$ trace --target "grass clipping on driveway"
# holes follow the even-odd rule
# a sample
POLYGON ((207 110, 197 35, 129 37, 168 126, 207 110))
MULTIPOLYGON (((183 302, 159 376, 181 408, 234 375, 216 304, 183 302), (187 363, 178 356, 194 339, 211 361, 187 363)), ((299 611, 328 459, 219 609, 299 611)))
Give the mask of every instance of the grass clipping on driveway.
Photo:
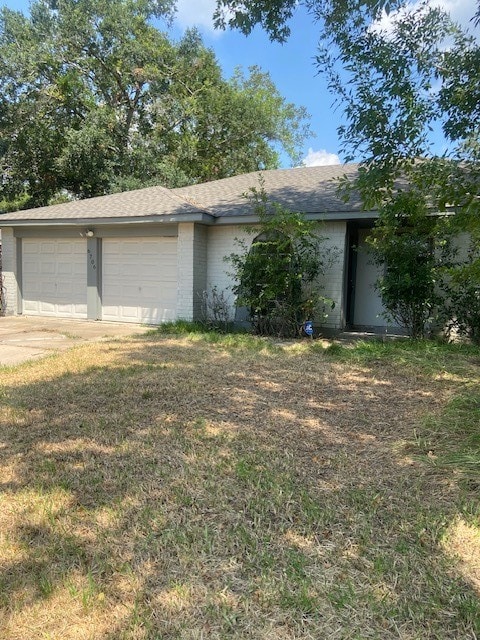
POLYGON ((462 455, 462 442, 478 447, 478 423, 451 420, 458 397, 476 399, 478 419, 480 364, 479 350, 440 346, 376 345, 324 349, 316 344, 277 347, 253 338, 222 339, 154 335, 84 346, 51 358, 0 371, 0 637, 5 640, 258 638, 262 639, 475 639, 480 632, 480 585, 479 482, 473 465, 465 475, 458 465, 448 463, 462 455))

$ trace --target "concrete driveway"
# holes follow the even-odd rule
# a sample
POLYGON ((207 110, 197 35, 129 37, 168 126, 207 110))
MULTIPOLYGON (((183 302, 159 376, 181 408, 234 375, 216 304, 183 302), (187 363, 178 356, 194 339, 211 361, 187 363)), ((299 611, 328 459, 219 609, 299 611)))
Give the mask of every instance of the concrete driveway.
POLYGON ((98 341, 110 338, 126 336, 148 332, 152 327, 142 325, 122 323, 108 323, 95 321, 15 316, 13 317, 0 317, 0 366, 11 366, 69 348, 85 342, 98 341))

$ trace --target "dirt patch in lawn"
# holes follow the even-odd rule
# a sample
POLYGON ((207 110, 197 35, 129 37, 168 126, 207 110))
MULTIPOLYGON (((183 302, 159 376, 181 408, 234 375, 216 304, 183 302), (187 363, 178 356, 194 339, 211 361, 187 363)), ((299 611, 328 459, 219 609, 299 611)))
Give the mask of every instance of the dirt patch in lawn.
POLYGON ((2 373, 0 428, 0 636, 6 640, 22 639, 292 638, 473 639, 479 634, 478 545, 463 559, 458 556, 459 539, 477 539, 478 513, 474 491, 463 486, 453 472, 433 469, 428 460, 439 453, 421 441, 425 416, 438 416, 459 388, 478 383, 478 365, 453 358, 435 367, 424 357, 422 366, 392 358, 340 359, 313 345, 268 348, 262 341, 217 342, 152 336, 87 346, 2 373))

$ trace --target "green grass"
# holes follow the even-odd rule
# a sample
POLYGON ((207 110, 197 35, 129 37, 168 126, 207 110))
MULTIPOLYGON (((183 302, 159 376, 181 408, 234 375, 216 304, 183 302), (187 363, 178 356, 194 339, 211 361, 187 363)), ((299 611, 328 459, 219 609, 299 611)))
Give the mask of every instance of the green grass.
POLYGON ((391 341, 372 340, 356 342, 347 346, 334 342, 324 350, 325 354, 338 362, 362 365, 380 365, 385 364, 391 367, 400 368, 406 373, 433 379, 441 377, 463 381, 466 387, 454 396, 438 414, 427 416, 419 431, 422 435, 416 441, 417 449, 420 453, 429 456, 429 463, 455 470, 480 486, 480 392, 478 384, 478 377, 480 365, 480 350, 477 346, 465 344, 452 344, 431 340, 397 340, 391 341), (473 368, 474 376, 470 379, 473 368))
POLYGON ((470 483, 472 487, 480 490, 480 391, 477 385, 453 397, 439 414, 426 418, 421 440, 419 442, 419 449, 426 454, 431 464, 438 468, 449 469, 461 475, 462 479, 470 483))
POLYGON ((150 332, 152 336, 182 336, 194 341, 198 341, 215 344, 218 344, 227 349, 241 349, 255 351, 269 351, 274 352, 280 350, 280 343, 271 338, 264 338, 252 335, 251 333, 241 329, 229 332, 222 332, 215 329, 210 329, 201 323, 185 321, 180 320, 175 322, 165 323, 150 332))
POLYGON ((444 371, 455 373, 459 368, 463 370, 471 361, 480 364, 480 349, 476 346, 464 344, 451 344, 444 342, 432 340, 414 340, 402 339, 387 341, 373 339, 366 341, 358 341, 348 344, 342 344, 335 342, 325 349, 325 353, 340 362, 348 362, 358 364, 387 363, 404 367, 409 371, 416 370, 425 375, 432 375, 444 371))

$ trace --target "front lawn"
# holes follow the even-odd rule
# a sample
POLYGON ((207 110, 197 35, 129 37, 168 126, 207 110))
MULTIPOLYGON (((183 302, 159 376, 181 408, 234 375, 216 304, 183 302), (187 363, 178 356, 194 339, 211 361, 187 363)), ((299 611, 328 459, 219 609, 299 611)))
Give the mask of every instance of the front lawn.
POLYGON ((58 640, 283 639, 474 640, 480 633, 480 350, 473 348, 425 343, 359 344, 346 347, 307 342, 282 346, 248 336, 168 335, 154 332, 150 335, 83 346, 51 358, 0 371, 0 633, 2 640, 58 640))

